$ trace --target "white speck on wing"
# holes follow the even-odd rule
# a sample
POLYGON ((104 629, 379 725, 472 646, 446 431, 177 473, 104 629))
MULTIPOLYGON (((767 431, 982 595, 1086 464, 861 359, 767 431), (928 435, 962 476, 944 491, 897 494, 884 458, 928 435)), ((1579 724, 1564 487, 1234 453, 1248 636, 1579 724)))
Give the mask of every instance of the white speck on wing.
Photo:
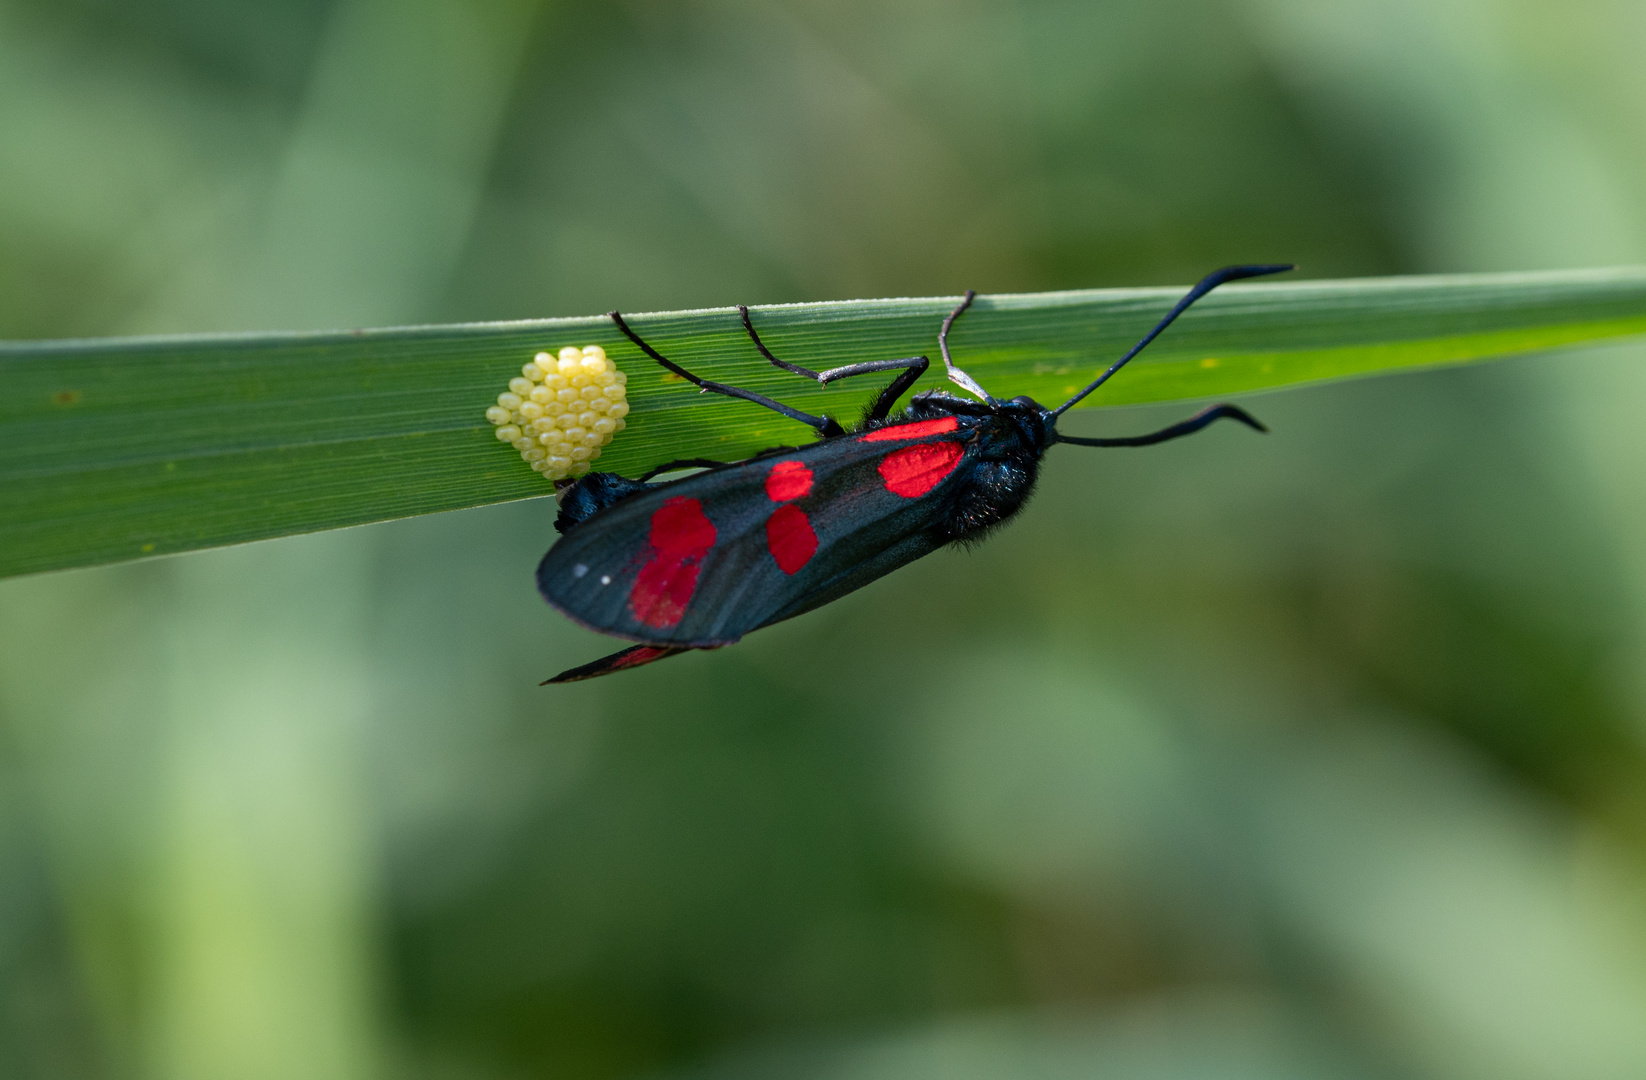
POLYGON ((572 572, 574 578, 580 578, 586 575, 589 569, 587 565, 579 563, 574 565, 572 572))
POLYGON ((608 575, 602 575, 599 583, 603 586, 609 585, 613 579, 608 575))

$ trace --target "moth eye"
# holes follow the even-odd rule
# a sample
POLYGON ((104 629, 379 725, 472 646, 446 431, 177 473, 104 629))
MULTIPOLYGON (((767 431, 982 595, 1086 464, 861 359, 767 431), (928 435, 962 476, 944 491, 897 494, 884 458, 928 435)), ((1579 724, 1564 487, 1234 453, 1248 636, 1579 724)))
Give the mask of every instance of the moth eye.
POLYGON ((629 407, 625 399, 625 376, 599 345, 537 352, 484 413, 498 440, 512 447, 528 466, 551 481, 584 475, 616 433, 623 431, 629 407))

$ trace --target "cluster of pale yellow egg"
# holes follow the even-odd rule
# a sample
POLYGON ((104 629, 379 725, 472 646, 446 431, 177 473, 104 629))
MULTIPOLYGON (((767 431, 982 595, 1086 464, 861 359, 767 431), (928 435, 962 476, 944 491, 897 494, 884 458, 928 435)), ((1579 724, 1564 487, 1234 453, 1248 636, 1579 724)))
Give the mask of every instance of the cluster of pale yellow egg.
POLYGON ((584 475, 616 433, 624 429, 629 406, 625 399, 626 375, 618 370, 600 346, 562 348, 558 354, 538 353, 510 383, 509 387, 485 413, 499 440, 512 445, 532 468, 551 480, 584 475))

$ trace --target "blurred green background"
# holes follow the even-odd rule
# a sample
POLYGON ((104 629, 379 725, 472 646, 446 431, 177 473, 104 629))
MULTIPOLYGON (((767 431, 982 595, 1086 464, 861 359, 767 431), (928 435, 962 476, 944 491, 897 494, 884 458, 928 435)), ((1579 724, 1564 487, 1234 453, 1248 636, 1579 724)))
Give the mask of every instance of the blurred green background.
MULTIPOLYGON (((1646 1073, 1646 353, 1639 345, 1279 394, 1249 401, 1274 434, 1219 429, 1155 451, 1054 451, 1035 504, 981 549, 938 554, 834 605, 729 648, 570 688, 535 683, 611 648, 538 601, 530 572, 552 537, 549 499, 0 585, 0 1076, 30 1078, 485 1080, 646 1077, 1593 1080, 1646 1073)), ((1636 0, 791 0, 50 0, 0 1, 0 338, 334 327, 909 294, 1184 283, 1228 261, 1294 260, 1315 277, 1646 262, 1646 9, 1636 0)), ((1148 429, 1181 409, 1078 414, 1075 433, 1148 429)))

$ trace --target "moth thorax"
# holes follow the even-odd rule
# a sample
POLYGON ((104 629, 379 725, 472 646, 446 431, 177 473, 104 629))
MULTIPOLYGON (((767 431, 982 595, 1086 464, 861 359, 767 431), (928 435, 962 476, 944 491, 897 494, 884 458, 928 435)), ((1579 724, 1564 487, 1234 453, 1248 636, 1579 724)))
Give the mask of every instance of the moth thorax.
POLYGON ((1031 456, 977 462, 971 468, 962 487, 956 494, 953 509, 946 523, 945 531, 949 540, 963 540, 977 537, 1015 514, 1031 494, 1037 474, 1036 460, 1031 456))

